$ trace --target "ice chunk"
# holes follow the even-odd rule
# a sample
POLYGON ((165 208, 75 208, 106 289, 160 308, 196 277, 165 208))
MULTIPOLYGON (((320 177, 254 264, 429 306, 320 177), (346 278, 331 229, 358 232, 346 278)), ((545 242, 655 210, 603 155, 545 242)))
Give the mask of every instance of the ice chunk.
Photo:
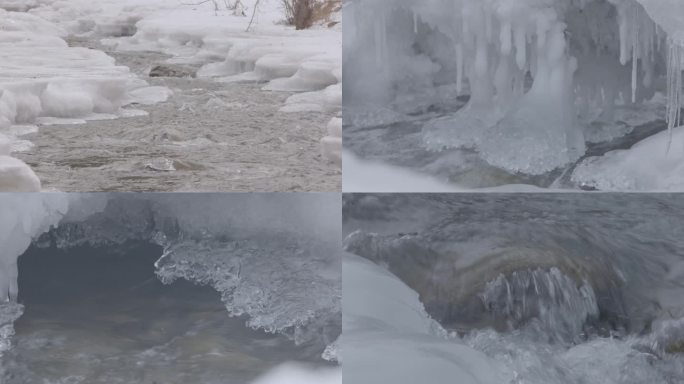
POLYGON ((151 86, 149 87, 145 87, 130 91, 129 93, 130 99, 130 103, 135 103, 145 105, 150 105, 166 101, 173 93, 169 88, 161 86, 151 86))
POLYGON ((684 126, 672 130, 672 140, 666 131, 650 137, 636 144, 631 149, 611 151, 600 157, 591 157, 583 161, 573 172, 572 179, 575 183, 585 186, 607 191, 627 190, 634 191, 644 191, 648 190, 663 191, 675 191, 684 189, 684 126), (669 141, 672 146, 667 150, 669 141))
POLYGON ((426 192, 455 192, 464 190, 457 185, 452 185, 438 179, 394 166, 360 159, 352 153, 344 150, 343 155, 343 192, 367 192, 388 193, 405 192, 409 193, 426 192))
MULTIPOLYGON (((66 211, 68 206, 67 195, 58 194, 4 193, 0 199, 0 243, 0 248, 3 252, 0 256, 0 302, 9 301, 15 301, 18 293, 17 278, 17 259, 28 247, 32 239, 59 221, 66 211)), ((4 159, 0 156, 0 167, 4 164, 4 159)), ((0 179, 2 180, 2 168, 0 168, 0 179)))

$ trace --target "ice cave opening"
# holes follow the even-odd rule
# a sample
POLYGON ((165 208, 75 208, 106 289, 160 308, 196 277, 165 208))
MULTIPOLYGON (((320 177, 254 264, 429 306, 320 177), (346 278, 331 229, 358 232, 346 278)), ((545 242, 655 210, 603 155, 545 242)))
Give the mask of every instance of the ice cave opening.
MULTIPOLYGON (((68 208, 56 203, 65 196, 34 196, 35 202, 16 194, 16 202, 8 195, 1 201, 6 209, 6 250, 17 250, 18 258, 9 253, 0 270, 9 288, 0 304, 0 382, 10 384, 33 382, 78 383, 185 382, 222 383, 226 381, 248 383, 286 362, 313 369, 337 365, 322 359, 323 350, 339 335, 339 310, 329 315, 297 310, 298 286, 311 298, 312 268, 318 265, 303 244, 285 236, 263 230, 261 219, 246 202, 237 207, 232 200, 220 195, 207 195, 200 204, 190 196, 83 195, 70 197, 68 208), (222 214, 213 216, 198 212, 198 206, 223 207, 222 214), (282 288, 280 295, 266 295, 274 301, 268 303, 260 294, 271 288, 282 288), (226 207, 251 210, 252 218, 233 214, 226 207), (306 328, 305 321, 314 322, 314 315, 324 318, 314 328, 306 328), (225 222, 240 216, 239 229, 225 222), (234 265, 240 265, 237 282, 233 280, 234 265), (277 321, 285 322, 282 328, 266 326, 277 321), (50 219, 46 218, 53 209, 60 214, 50 219), (304 319, 286 317, 304 312, 304 319), (290 272, 290 267, 302 272, 300 276, 290 272), (242 304, 256 312, 240 310, 242 304), (201 229, 192 226, 196 217, 201 229), (14 209, 24 216, 13 217, 14 209)), ((319 288, 316 304, 335 309, 335 301, 319 288)), ((325 269, 323 286, 340 277, 325 269)), ((264 211, 277 210, 280 204, 268 205, 256 198, 264 211)), ((277 220, 269 220, 268 225, 277 226, 277 220)), ((303 221, 299 229, 310 227, 303 221)), ((332 257, 325 253, 325 262, 332 257)))
MULTIPOLYGON (((453 0, 409 1, 353 1, 346 14, 350 32, 345 44, 345 99, 348 109, 362 109, 369 104, 389 107, 363 117, 381 123, 426 117, 422 125, 422 146, 433 153, 456 149, 474 151, 487 164, 514 174, 534 176, 560 172, 590 157, 602 156, 611 151, 627 149, 647 137, 662 133, 657 151, 663 154, 684 149, 671 143, 682 123, 684 50, 684 5, 676 1, 638 0, 551 0, 529 1, 494 0, 488 1, 453 0)), ((351 112, 351 120, 363 114, 351 112)))

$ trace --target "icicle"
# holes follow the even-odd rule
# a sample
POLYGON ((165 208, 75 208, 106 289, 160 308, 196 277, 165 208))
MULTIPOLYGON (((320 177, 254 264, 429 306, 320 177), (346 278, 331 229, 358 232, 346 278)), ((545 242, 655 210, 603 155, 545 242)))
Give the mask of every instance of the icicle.
POLYGON ((387 40, 386 31, 385 14, 380 14, 378 21, 375 25, 375 38, 376 66, 383 69, 386 64, 387 50, 387 40))
POLYGON ((514 34, 516 53, 516 62, 520 70, 525 70, 526 64, 527 55, 526 48, 526 32, 524 26, 520 26, 515 29, 514 34))
POLYGON ((512 50, 512 29, 510 23, 504 23, 501 27, 500 35, 501 45, 501 53, 504 55, 509 55, 512 50))
POLYGON ((418 35, 418 15, 414 10, 413 15, 413 19, 414 35, 418 35))
POLYGON ((460 95, 462 94, 463 84, 464 62, 463 44, 459 43, 456 46, 456 50, 457 72, 457 81, 456 85, 457 89, 457 94, 460 95))
POLYGON ((682 73, 684 70, 684 61, 682 57, 684 54, 684 48, 672 39, 668 39, 669 48, 668 53, 667 78, 667 99, 666 118, 668 125, 669 138, 667 150, 669 151, 672 139, 673 129, 681 124, 681 110, 684 105, 684 101, 683 78, 682 73))
POLYGON ((382 35, 381 29, 382 27, 381 22, 377 22, 376 24, 375 22, 375 43, 376 63, 376 67, 380 68, 381 67, 383 62, 382 53, 382 49, 381 45, 382 35))
POLYGON ((627 14, 627 8, 628 6, 624 4, 620 4, 618 7, 618 20, 619 26, 620 48, 620 63, 624 65, 629 61, 630 48, 629 43, 632 42, 630 30, 631 19, 630 21, 627 14))
POLYGON ((632 44, 632 76, 631 80, 632 94, 632 103, 636 103, 637 81, 638 61, 639 31, 639 12, 637 8, 635 8, 633 13, 634 17, 634 29, 632 32, 633 37, 632 44))
POLYGON ((512 98, 512 93, 513 77, 511 65, 512 63, 510 55, 501 55, 499 62, 494 78, 498 104, 508 104, 512 98))

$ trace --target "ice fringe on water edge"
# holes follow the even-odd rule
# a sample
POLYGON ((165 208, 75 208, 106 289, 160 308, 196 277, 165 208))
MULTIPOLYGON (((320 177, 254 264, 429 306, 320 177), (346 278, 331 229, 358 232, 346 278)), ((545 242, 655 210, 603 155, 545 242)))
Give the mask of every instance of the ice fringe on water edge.
MULTIPOLYGON (((684 4, 676 1, 632 0, 561 0, 523 1, 502 0, 472 1, 468 0, 412 2, 408 1, 376 2, 356 0, 347 20, 355 31, 345 43, 350 58, 345 64, 350 92, 359 103, 397 101, 400 95, 414 95, 416 106, 425 91, 447 83, 454 84, 458 93, 470 95, 468 104, 453 115, 428 123, 425 127, 425 144, 429 149, 474 148, 490 164, 514 172, 542 174, 577 160, 586 151, 581 127, 597 117, 610 115, 615 105, 638 103, 653 96, 660 68, 668 64, 664 58, 669 47, 681 47, 684 28, 684 4), (362 51, 369 53, 367 58, 358 58, 362 51)), ((678 113, 681 103, 676 94, 682 92, 676 78, 681 76, 682 66, 672 61, 681 55, 670 55, 668 82, 670 114, 678 113)))
POLYGON ((0 355, 10 347, 10 339, 14 332, 13 323, 23 312, 23 306, 16 303, 18 292, 18 276, 17 259, 29 246, 32 239, 48 229, 59 221, 67 211, 68 199, 66 195, 53 194, 13 193, 3 193, 0 199, 0 248, 2 252, 0 256, 0 355))

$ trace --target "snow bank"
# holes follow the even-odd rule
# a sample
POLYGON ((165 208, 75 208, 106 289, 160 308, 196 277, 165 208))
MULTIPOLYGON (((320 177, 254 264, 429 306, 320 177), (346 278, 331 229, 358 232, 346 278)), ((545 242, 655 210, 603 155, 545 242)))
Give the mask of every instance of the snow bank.
POLYGON ((628 150, 620 150, 612 151, 600 157, 592 157, 585 160, 576 168, 571 179, 576 183, 601 190, 610 191, 677 191, 684 190, 684 126, 673 129, 671 140, 669 133, 665 131, 641 141, 628 150))
MULTIPOLYGON (((61 38, 68 34, 63 28, 40 17, 25 13, 10 12, 0 9, 0 96, 0 133, 6 133, 10 142, 18 142, 21 130, 13 129, 13 125, 49 122, 55 118, 85 120, 98 118, 105 114, 121 114, 121 107, 138 100, 130 95, 133 91, 141 92, 147 84, 129 72, 128 68, 115 66, 114 59, 99 51, 83 48, 72 48, 61 38)), ((9 153, 0 155, 0 190, 8 191, 19 190, 40 190, 40 184, 34 173, 23 163, 16 159, 8 157, 9 153)), ((167 96, 161 95, 151 101, 163 101, 167 96)), ((19 147, 12 145, 14 151, 19 147)))
POLYGON ((372 192, 376 193, 417 192, 453 192, 464 190, 439 180, 435 178, 393 166, 370 161, 361 160, 355 155, 344 150, 343 155, 343 192, 372 192))
POLYGON ((50 226, 57 224, 68 209, 68 196, 61 194, 3 193, 0 197, 0 213, 0 249, 4 249, 0 257, 0 302, 7 300, 15 301, 18 292, 17 283, 17 259, 28 247, 31 241, 39 234, 48 230, 50 226))
POLYGON ((83 48, 68 47, 66 42, 59 37, 64 35, 64 31, 39 17, 28 14, 7 12, 0 9, 0 19, 14 27, 11 31, 0 34, 0 114, 0 124, 32 123, 39 117, 85 118, 95 113, 115 113, 129 102, 127 92, 146 86, 145 82, 137 78, 125 67, 115 66, 114 59, 99 51, 83 48), (36 55, 36 51, 40 51, 41 55, 36 55))
POLYGON ((458 339, 449 339, 439 325, 429 318, 418 299, 418 295, 390 273, 367 260, 347 253, 343 260, 343 356, 345 381, 356 384, 390 383, 395 384, 436 383, 455 382, 465 384, 496 384, 508 382, 511 378, 501 364, 461 343, 458 339))
POLYGON ((32 192, 40 190, 40 182, 38 178, 28 165, 21 161, 10 156, 12 145, 11 141, 5 136, 0 133, 0 191, 11 192, 32 192))
POLYGON ((284 364, 274 369, 262 377, 253 382, 253 384, 342 384, 342 371, 340 368, 330 369, 310 369, 306 367, 295 364, 284 364))

